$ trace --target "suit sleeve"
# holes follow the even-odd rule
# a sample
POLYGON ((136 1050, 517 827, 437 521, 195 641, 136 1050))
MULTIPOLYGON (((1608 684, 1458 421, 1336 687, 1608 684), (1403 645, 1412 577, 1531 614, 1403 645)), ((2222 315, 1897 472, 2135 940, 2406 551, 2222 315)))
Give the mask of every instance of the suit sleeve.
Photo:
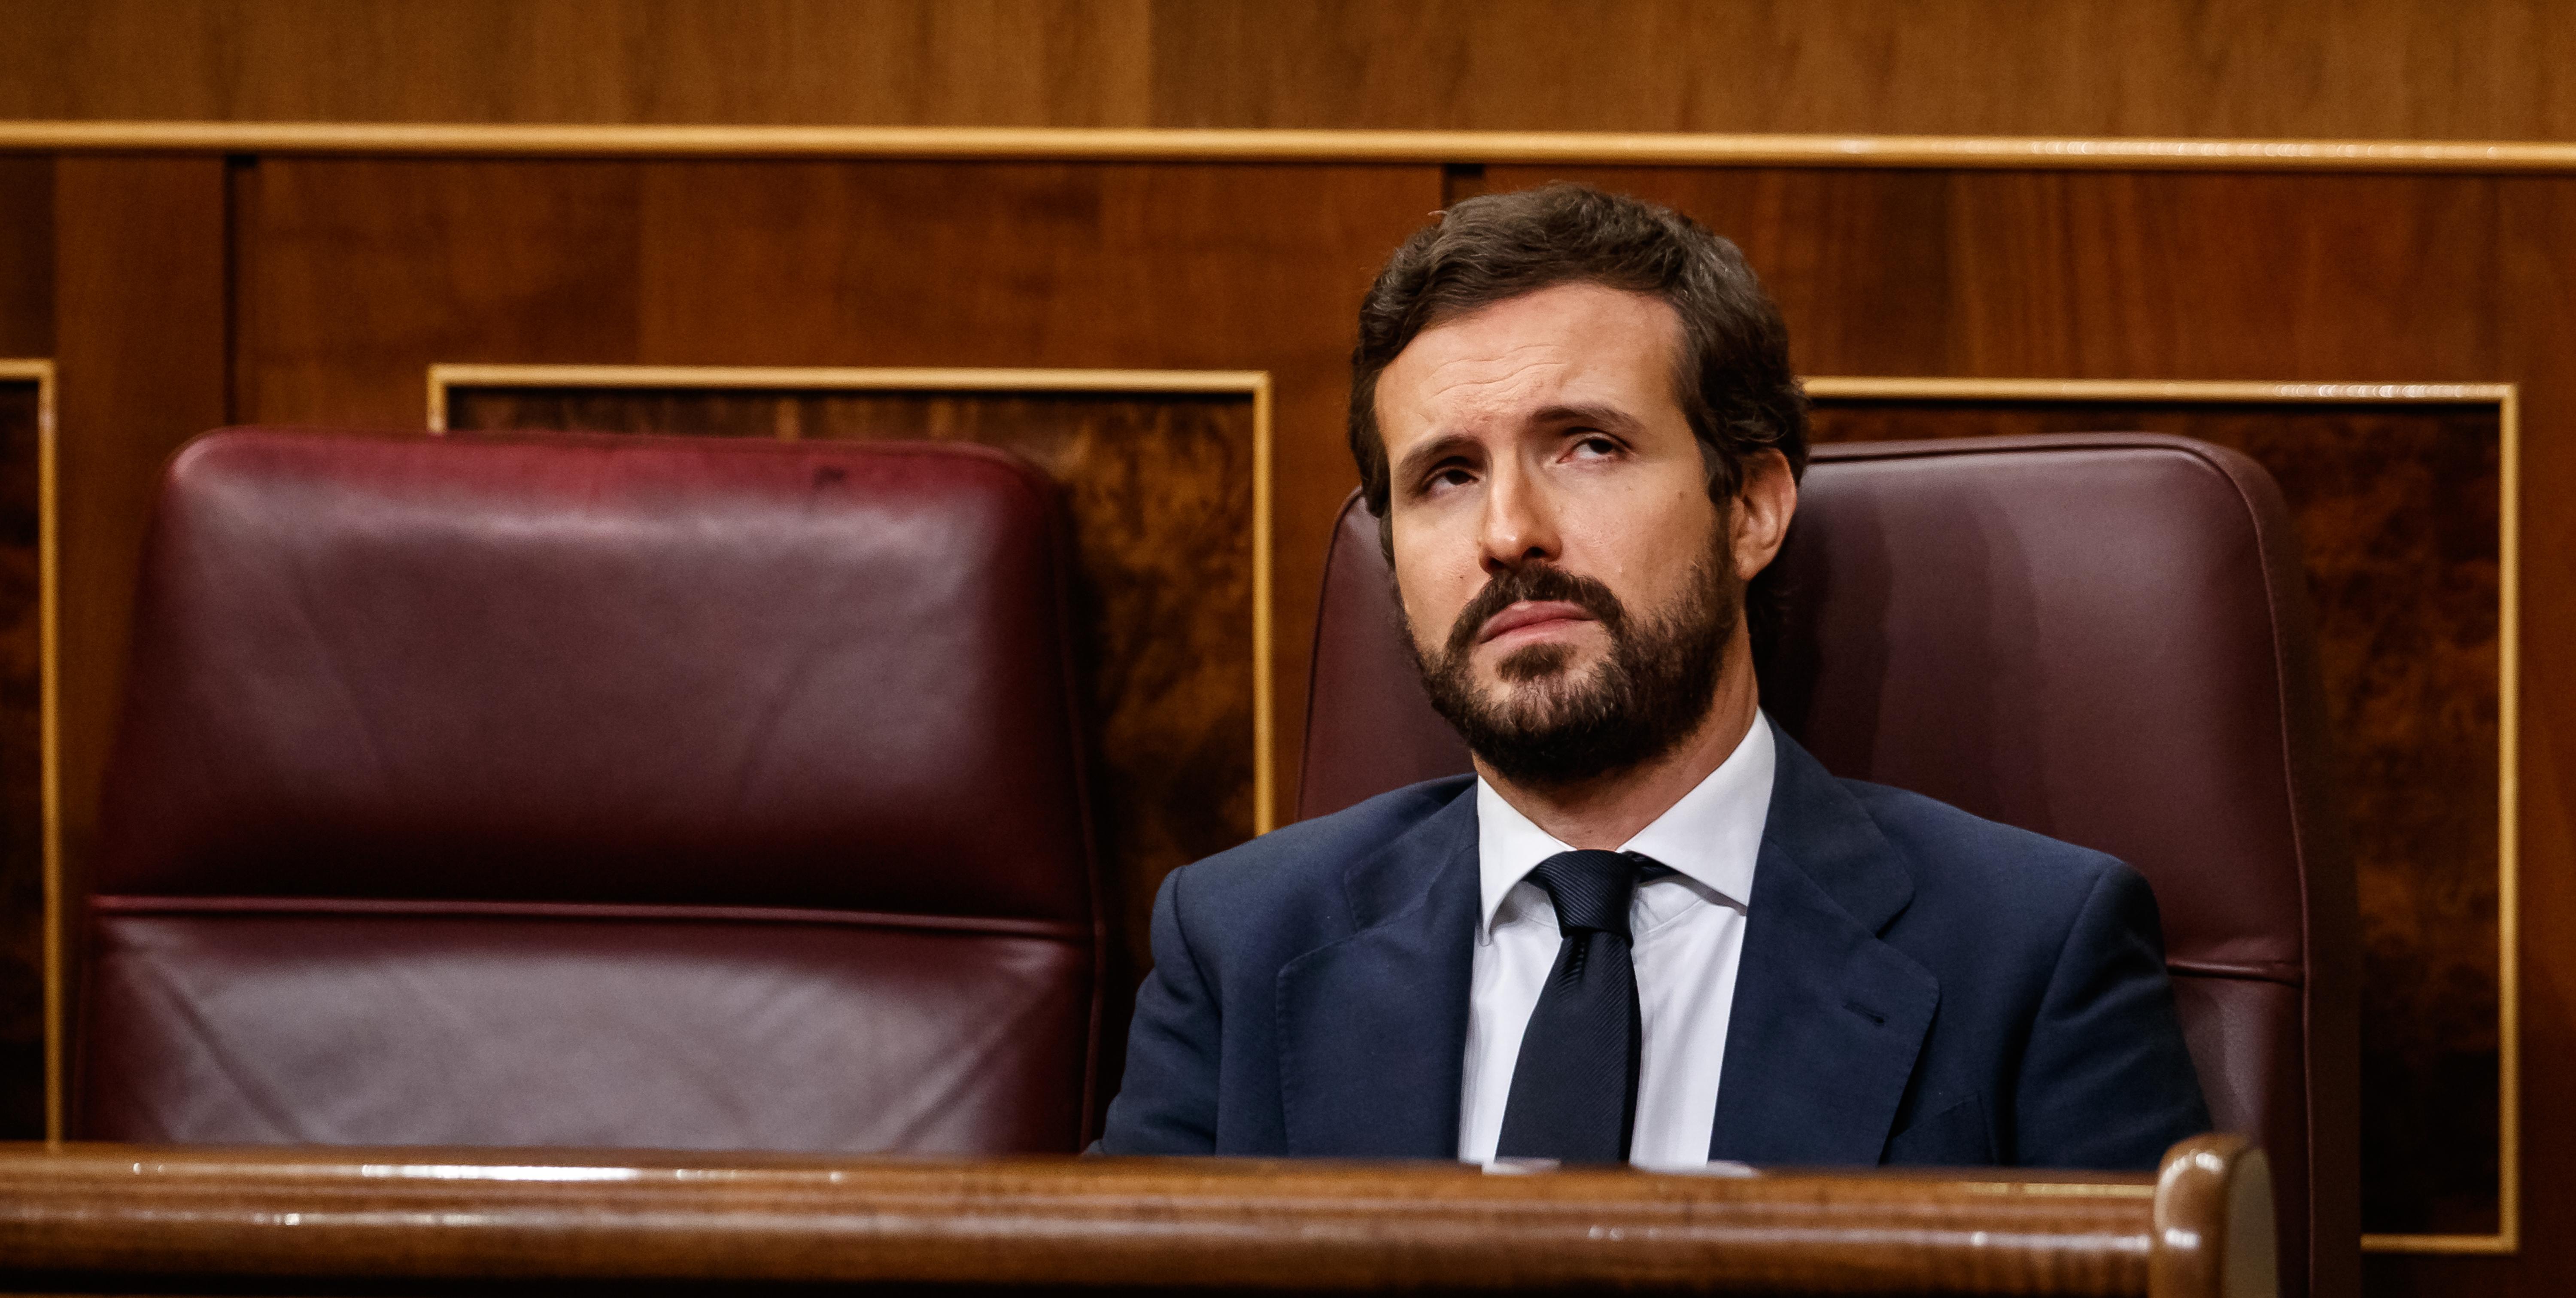
POLYGON ((1098 1152, 1114 1155, 1202 1155, 1214 1153, 1221 1014, 1183 931, 1178 894, 1187 867, 1169 874, 1158 891, 1150 929, 1155 966, 1139 988, 1121 1091, 1109 1107, 1098 1152))
POLYGON ((2144 878, 2116 862, 2094 883, 2065 940, 2032 1029, 2015 1099, 2017 1163, 2028 1166, 2105 1170, 2154 1169, 2172 1143, 2211 1128, 2198 1075, 2185 1043, 2165 967, 2157 905, 2144 878))

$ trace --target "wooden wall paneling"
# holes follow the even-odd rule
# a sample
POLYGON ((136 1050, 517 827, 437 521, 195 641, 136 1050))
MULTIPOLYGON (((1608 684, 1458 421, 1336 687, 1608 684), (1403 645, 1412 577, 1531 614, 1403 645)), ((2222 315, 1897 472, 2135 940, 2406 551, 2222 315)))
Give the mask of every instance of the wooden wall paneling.
POLYGON ((0 155, 0 357, 49 357, 53 352, 54 158, 38 154, 0 155))
POLYGON ((2576 1164, 2576 1128, 2557 1099, 2576 1090, 2576 942, 2576 869, 2576 695, 2562 685, 2576 665, 2576 516, 2562 505, 2576 479, 2576 445, 2565 434, 2576 425, 2576 248, 2576 179, 2536 177, 2498 181, 2499 251, 2493 288, 2501 372, 2522 380, 2523 670, 2519 833, 2521 852, 2523 1090, 2530 1098, 2523 1127, 2526 1244, 2518 1256, 2506 1259, 2373 1257, 2370 1278, 2374 1293, 2547 1295, 2576 1291, 2576 1250, 2564 1226, 2576 1220, 2576 1187, 2559 1170, 2576 1164))
POLYGON ((80 866, 95 835, 98 796, 117 711, 137 563, 161 463, 185 439, 226 422, 228 321, 225 162, 216 156, 61 158, 55 178, 55 324, 59 443, 59 701, 62 846, 69 888, 77 889, 80 866))
POLYGON ((1153 16, 1155 125, 1460 129, 2243 136, 2363 136, 2377 138, 2563 138, 2576 104, 2549 82, 2543 54, 2571 37, 2561 15, 2510 1, 2446 8, 2419 0, 2379 0, 2293 14, 2255 0, 2021 6, 1993 1, 1894 10, 1862 0, 1711 5, 1682 0, 1444 0, 1397 6, 1324 0, 1246 6, 1166 1, 1153 16))
POLYGON ((1356 477, 1341 443, 1347 348, 1358 299, 1382 258, 1441 202, 1437 168, 1383 166, 977 164, 797 162, 558 163, 268 158, 253 170, 257 226, 243 230, 245 419, 417 424, 422 373, 435 362, 1267 370, 1276 381, 1276 769, 1295 771, 1314 609, 1329 521, 1356 477))
POLYGON ((1494 193, 1566 178, 1677 206, 1740 244, 1783 307, 1798 368, 1811 373, 2125 379, 2480 382, 2496 380, 2495 185, 2490 177, 2037 171, 1957 172, 1757 168, 1605 168, 1489 166, 1480 190, 1494 193))
POLYGON ((45 1134, 52 1012, 49 977, 56 920, 49 904, 55 875, 52 707, 52 471, 54 396, 51 363, 40 359, 0 359, 0 1140, 38 1138, 45 1134))
POLYGON ((766 0, 718 6, 675 0, 453 0, 437 5, 348 5, 319 0, 6 0, 0 8, 0 117, 34 118, 1429 128, 1668 131, 2368 137, 2386 139, 2565 139, 2576 135, 2576 93, 2550 74, 2576 47, 2576 20, 2532 0, 2377 0, 2288 10, 2264 0, 2089 0, 2036 7, 1999 0, 1896 9, 1871 0, 1773 0, 1715 5, 1683 0, 1436 0, 1399 6, 1328 0, 1213 4, 1198 0, 872 0, 766 0))
POLYGON ((452 0, 436 5, 343 5, 324 0, 11 0, 0 8, 0 117, 429 121, 1145 124, 1149 48, 1145 0, 870 0, 751 0, 714 6, 682 0, 452 0))
POLYGON ((430 378, 446 429, 546 429, 802 438, 975 440, 1026 456, 1064 486, 1080 585, 1076 610, 1091 726, 1100 745, 1094 768, 1095 819, 1131 975, 1151 967, 1148 924, 1155 888, 1171 869, 1239 843, 1268 827, 1270 772, 1256 733, 1264 659, 1256 600, 1265 548, 1257 545, 1268 415, 1265 375, 1216 372, 686 370, 615 366, 585 371, 443 367, 430 378))
POLYGON ((635 359, 641 238, 637 168, 617 162, 436 160, 384 161, 268 158, 234 171, 241 335, 234 356, 240 417, 246 421, 422 426, 421 375, 435 360, 621 363, 635 359))

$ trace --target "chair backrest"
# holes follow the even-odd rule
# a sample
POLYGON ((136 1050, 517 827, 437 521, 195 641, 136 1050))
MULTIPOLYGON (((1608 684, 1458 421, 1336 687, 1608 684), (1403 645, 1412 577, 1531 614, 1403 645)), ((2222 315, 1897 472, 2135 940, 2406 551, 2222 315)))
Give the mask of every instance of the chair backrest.
MULTIPOLYGON (((2357 927, 2350 863, 2324 771, 2328 759, 2305 590, 2294 534, 2270 476, 2237 453, 2175 436, 2100 434, 1819 446, 1788 545, 1764 580, 1779 584, 1784 616, 1761 677, 1766 710, 1837 774, 1915 790, 1981 815, 2118 855, 2155 886, 2181 1015, 2217 1123, 2265 1145, 2277 1174, 2285 1292, 2347 1293, 2358 1286, 2357 927)), ((1375 521, 1353 498, 1334 533, 1320 611, 1298 815, 1317 816, 1406 783, 1468 770, 1464 746, 1430 708, 1403 650, 1375 521)))
POLYGON ((130 678, 87 915, 70 1127, 79 1138, 118 1140, 1016 1152, 1081 1148, 1098 1048, 1103 943, 1067 623, 1068 566, 1053 486, 1023 462, 979 447, 555 435, 427 438, 242 428, 199 438, 168 466, 143 567, 130 678))

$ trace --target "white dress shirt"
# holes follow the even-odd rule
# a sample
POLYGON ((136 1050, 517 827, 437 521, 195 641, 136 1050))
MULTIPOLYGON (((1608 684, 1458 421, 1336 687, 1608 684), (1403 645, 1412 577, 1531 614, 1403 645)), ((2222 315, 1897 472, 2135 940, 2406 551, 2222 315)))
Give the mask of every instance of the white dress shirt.
MULTIPOLYGON (((1642 853, 1678 872, 1638 887, 1630 911, 1633 960, 1642 1020, 1641 1065, 1630 1161, 1647 1167, 1706 1164, 1751 892, 1774 777, 1775 746, 1768 720, 1759 714, 1727 761, 1619 849, 1642 853)), ((1463 1072, 1459 1147, 1462 1160, 1483 1163, 1494 1158, 1522 1038, 1559 949, 1561 936, 1549 895, 1526 877, 1542 860, 1570 848, 1539 829, 1480 778, 1477 789, 1482 919, 1473 956, 1469 1022, 1463 1072)))

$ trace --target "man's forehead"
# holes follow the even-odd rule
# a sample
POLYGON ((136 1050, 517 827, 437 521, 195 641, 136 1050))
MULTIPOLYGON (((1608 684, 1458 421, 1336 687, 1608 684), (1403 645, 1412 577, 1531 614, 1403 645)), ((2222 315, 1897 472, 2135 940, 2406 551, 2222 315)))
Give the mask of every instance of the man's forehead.
POLYGON ((1668 400, 1681 332, 1677 313, 1659 297, 1588 283, 1556 285, 1498 302, 1424 329, 1382 373, 1377 392, 1380 420, 1390 434, 1429 421, 1488 413, 1538 414, 1544 407, 1612 403, 1624 394, 1630 401, 1668 400))

